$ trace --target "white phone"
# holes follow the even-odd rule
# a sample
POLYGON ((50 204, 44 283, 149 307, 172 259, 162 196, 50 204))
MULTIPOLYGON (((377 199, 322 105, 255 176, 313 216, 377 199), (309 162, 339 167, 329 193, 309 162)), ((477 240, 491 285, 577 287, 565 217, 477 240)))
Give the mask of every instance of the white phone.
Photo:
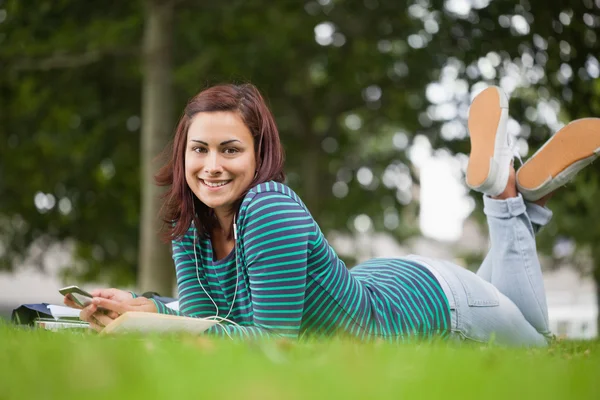
POLYGON ((91 303, 93 296, 89 293, 83 290, 77 286, 73 285, 59 289, 59 293, 63 295, 69 295, 73 301, 81 307, 85 307, 91 303))

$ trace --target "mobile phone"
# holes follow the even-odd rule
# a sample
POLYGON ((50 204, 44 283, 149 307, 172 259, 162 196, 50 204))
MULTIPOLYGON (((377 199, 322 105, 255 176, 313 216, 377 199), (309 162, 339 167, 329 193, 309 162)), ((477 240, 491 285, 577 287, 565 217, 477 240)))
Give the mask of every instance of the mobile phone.
POLYGON ((91 303, 93 296, 89 293, 83 290, 77 286, 69 286, 58 290, 63 295, 70 295, 71 299, 77 304, 82 307, 85 307, 91 303))

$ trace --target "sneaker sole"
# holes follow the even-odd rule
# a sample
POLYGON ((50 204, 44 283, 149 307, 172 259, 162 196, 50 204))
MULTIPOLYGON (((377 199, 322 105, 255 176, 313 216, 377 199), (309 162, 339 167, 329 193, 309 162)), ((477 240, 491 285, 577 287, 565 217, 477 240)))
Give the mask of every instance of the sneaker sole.
POLYGON ((486 192, 490 189, 495 179, 495 175, 506 166, 497 165, 500 160, 494 160, 495 149, 506 144, 506 125, 508 118, 508 98, 498 87, 489 87, 475 97, 469 111, 468 126, 471 144, 471 149, 466 176, 466 182, 468 186, 475 190, 486 192))
POLYGON ((518 188, 526 200, 535 201, 567 183, 582 169, 593 162, 600 154, 600 118, 584 118, 573 122, 562 128, 519 169, 516 176, 518 188))

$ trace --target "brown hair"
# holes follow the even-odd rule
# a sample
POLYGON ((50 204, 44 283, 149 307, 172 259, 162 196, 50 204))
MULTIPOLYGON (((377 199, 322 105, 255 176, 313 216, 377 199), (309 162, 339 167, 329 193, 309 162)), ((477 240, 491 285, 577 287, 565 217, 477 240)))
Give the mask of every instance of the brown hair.
POLYGON ((258 89, 252 84, 239 85, 228 84, 209 87, 193 97, 186 106, 177 126, 173 141, 165 150, 167 161, 154 178, 159 186, 170 186, 162 197, 164 202, 161 210, 162 218, 164 222, 163 239, 167 241, 179 238, 188 230, 193 220, 200 236, 207 237, 218 222, 213 211, 196 197, 187 185, 185 174, 185 153, 188 130, 195 115, 201 112, 210 112, 229 111, 238 113, 254 138, 254 147, 256 156, 257 172, 247 191, 243 193, 234 206, 236 210, 249 189, 257 185, 271 180, 283 183, 285 176, 283 171, 284 159, 284 152, 280 142, 278 130, 273 117, 258 89))

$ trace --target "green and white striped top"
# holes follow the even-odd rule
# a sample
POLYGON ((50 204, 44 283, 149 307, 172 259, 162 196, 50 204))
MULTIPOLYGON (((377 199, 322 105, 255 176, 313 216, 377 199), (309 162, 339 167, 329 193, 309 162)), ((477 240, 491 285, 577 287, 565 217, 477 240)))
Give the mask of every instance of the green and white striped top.
POLYGON ((232 311, 228 318, 240 326, 229 324, 212 326, 209 333, 256 337, 273 335, 296 338, 311 334, 323 335, 342 334, 365 339, 379 337, 402 341, 411 338, 426 338, 447 334, 450 328, 450 308, 440 284, 428 269, 413 260, 397 259, 373 259, 348 270, 328 243, 320 229, 299 197, 287 186, 272 181, 253 187, 244 198, 237 217, 238 237, 234 250, 222 260, 215 260, 209 238, 196 239, 196 248, 194 252, 194 237, 196 230, 192 225, 185 235, 172 243, 179 295, 179 311, 174 311, 156 300, 157 307, 160 313, 200 317, 215 316, 215 306, 199 285, 198 276, 203 286, 219 308, 219 316, 225 317, 234 302, 232 311), (236 279, 240 280, 235 294, 236 279))

